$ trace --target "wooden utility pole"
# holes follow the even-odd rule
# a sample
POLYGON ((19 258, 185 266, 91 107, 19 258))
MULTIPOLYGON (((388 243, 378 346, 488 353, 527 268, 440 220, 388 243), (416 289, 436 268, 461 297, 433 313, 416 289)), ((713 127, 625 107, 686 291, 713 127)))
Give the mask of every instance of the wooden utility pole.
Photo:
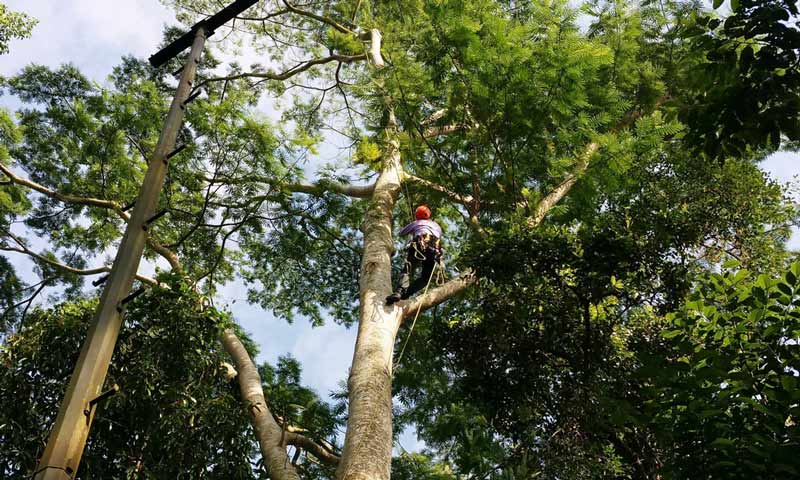
POLYGON ((116 393, 117 387, 101 392, 122 323, 122 312, 126 303, 141 292, 130 293, 145 245, 147 224, 161 215, 155 213, 171 157, 181 151, 182 147, 175 149, 175 142, 183 121, 186 104, 197 96, 191 90, 206 39, 219 27, 257 2, 257 0, 237 0, 216 14, 197 24, 188 32, 151 57, 150 63, 158 67, 191 46, 189 56, 180 74, 180 79, 161 134, 148 166, 145 177, 111 271, 107 280, 91 325, 44 452, 33 475, 34 480, 71 480, 76 475, 98 402, 116 393))
POLYGON ((34 476, 35 480, 60 480, 71 479, 77 470, 96 408, 96 402, 91 402, 100 395, 122 322, 123 301, 129 295, 145 245, 147 220, 154 214, 167 171, 169 154, 174 150, 176 140, 184 115, 185 102, 189 95, 206 38, 206 31, 202 26, 196 30, 189 56, 181 74, 178 86, 160 137, 146 172, 145 177, 108 279, 106 283, 87 338, 83 346, 45 450, 34 476))

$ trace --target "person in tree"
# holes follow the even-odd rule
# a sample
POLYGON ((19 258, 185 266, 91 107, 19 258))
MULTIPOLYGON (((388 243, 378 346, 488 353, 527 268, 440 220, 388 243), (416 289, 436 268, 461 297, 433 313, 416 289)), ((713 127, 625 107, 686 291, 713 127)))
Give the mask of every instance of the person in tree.
POLYGON ((398 286, 394 293, 386 298, 386 304, 391 305, 400 300, 406 299, 428 285, 434 272, 436 264, 441 260, 443 253, 441 246, 442 229, 436 222, 430 219, 431 211, 427 205, 419 205, 415 211, 415 220, 401 229, 400 236, 409 236, 413 237, 406 249, 406 258, 398 286), (422 267, 421 275, 411 283, 411 279, 418 267, 422 267))

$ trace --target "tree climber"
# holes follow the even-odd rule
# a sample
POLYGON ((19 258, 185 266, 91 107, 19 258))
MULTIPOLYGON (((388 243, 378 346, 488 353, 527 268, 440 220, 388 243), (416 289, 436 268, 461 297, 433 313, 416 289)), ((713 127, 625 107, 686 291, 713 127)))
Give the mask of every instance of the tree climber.
POLYGON ((386 298, 386 304, 391 305, 400 300, 406 299, 428 285, 430 281, 437 263, 442 259, 443 253, 440 243, 442 235, 442 229, 435 221, 431 220, 431 209, 425 205, 421 205, 416 208, 415 213, 416 220, 404 227, 398 235, 403 236, 411 235, 412 239, 406 249, 406 258, 401 275, 398 287, 394 293, 386 298), (421 266, 422 272, 419 278, 409 283, 416 269, 421 266))

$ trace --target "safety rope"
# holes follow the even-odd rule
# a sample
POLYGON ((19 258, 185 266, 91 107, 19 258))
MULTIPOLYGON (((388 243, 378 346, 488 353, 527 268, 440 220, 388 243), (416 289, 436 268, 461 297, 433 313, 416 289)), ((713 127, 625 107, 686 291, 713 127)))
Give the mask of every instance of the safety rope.
POLYGON ((399 365, 412 334, 420 312, 421 310, 422 304, 421 300, 426 296, 427 292, 438 266, 439 266, 438 260, 434 265, 423 293, 419 298, 420 302, 406 339, 400 352, 397 360, 395 363, 395 368, 399 365))

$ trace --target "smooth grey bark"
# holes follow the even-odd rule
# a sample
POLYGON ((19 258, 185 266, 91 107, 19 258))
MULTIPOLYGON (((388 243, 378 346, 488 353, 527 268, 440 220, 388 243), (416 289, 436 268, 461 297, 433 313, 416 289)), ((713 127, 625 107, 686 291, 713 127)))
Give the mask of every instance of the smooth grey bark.
POLYGON ((383 165, 363 227, 364 245, 360 277, 360 305, 358 333, 349 380, 349 413, 344 447, 337 476, 341 480, 388 480, 390 476, 392 441, 392 397, 391 388, 393 351, 396 334, 403 317, 402 307, 385 305, 385 297, 392 291, 391 259, 394 249, 392 229, 392 212, 400 191, 400 156, 395 123, 390 120, 387 130, 388 144, 384 154, 383 165))
POLYGON ((264 463, 271 478, 275 480, 299 480, 300 478, 287 455, 286 449, 282 442, 283 429, 276 422, 268 407, 263 394, 262 382, 255 366, 246 350, 233 331, 227 328, 221 336, 221 342, 228 353, 234 361, 238 374, 238 380, 243 402, 247 409, 263 459, 264 463))

